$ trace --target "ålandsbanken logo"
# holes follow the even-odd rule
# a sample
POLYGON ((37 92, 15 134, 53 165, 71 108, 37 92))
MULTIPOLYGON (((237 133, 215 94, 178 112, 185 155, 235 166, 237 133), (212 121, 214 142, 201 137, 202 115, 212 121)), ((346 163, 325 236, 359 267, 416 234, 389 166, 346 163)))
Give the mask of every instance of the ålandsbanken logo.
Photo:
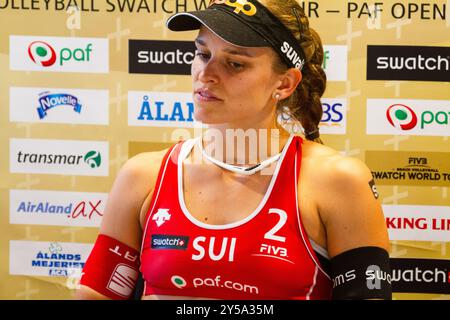
POLYGON ((48 67, 53 65, 56 60, 56 53, 54 49, 47 43, 42 41, 35 41, 30 44, 28 48, 28 52, 29 56, 33 62, 44 67, 48 67))
POLYGON ((414 128, 417 124, 417 116, 412 109, 405 105, 401 104, 394 104, 388 108, 386 114, 389 122, 393 127, 398 128, 402 130, 410 130, 414 128))

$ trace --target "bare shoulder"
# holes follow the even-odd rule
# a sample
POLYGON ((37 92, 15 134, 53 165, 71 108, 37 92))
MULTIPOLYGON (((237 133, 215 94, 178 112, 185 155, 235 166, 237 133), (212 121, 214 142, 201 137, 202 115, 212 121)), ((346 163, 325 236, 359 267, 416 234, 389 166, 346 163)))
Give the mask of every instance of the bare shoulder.
POLYGON ((361 160, 346 156, 331 148, 316 143, 305 141, 303 150, 302 173, 308 181, 308 186, 312 189, 311 193, 315 199, 317 210, 326 230, 328 251, 331 257, 350 249, 363 246, 376 246, 388 249, 389 245, 386 226, 380 202, 373 192, 370 183, 372 179, 371 171, 361 160))
POLYGON ((317 182, 331 186, 340 188, 345 186, 349 186, 353 184, 357 184, 362 182, 366 184, 372 177, 370 170, 365 163, 357 158, 346 156, 334 149, 320 144, 308 141, 305 140, 303 150, 303 165, 307 166, 308 170, 312 170, 321 177, 317 182))
POLYGON ((108 235, 136 249, 140 247, 141 228, 140 219, 140 215, 146 199, 150 197, 153 191, 161 164, 164 157, 168 150, 161 151, 141 153, 127 160, 118 173, 109 194, 104 214, 100 228, 100 233, 108 235))

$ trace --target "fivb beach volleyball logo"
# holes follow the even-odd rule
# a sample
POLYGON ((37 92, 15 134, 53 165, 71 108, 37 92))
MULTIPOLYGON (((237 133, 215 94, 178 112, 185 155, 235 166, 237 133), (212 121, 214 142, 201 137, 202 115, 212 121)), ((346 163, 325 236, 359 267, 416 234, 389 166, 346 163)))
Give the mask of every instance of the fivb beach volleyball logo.
POLYGON ((216 0, 211 3, 212 4, 224 4, 229 6, 235 8, 234 13, 240 14, 241 12, 248 16, 252 16, 256 14, 257 10, 256 6, 252 3, 247 1, 248 0, 237 0, 233 1, 227 0, 216 0))
POLYGON ((405 105, 401 104, 394 104, 388 108, 386 113, 389 123, 394 127, 403 130, 410 130, 416 127, 417 123, 417 116, 413 110, 409 107, 405 105))
POLYGON ((55 51, 52 46, 47 43, 43 41, 35 41, 30 44, 28 48, 28 52, 29 56, 33 62, 44 67, 48 67, 53 65, 56 61, 57 56, 55 51))

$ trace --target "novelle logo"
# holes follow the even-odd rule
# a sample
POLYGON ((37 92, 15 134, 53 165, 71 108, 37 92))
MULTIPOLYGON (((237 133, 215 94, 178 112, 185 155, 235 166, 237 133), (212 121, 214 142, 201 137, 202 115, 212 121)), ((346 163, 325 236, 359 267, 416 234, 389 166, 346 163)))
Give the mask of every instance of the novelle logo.
POLYGON ((370 45, 367 49, 367 80, 401 80, 424 81, 441 81, 446 82, 450 81, 450 47, 412 46, 386 46, 370 45))
POLYGON ((47 116, 47 111, 53 108, 61 106, 71 106, 76 113, 81 113, 81 109, 82 107, 81 103, 77 97, 72 95, 63 93, 59 94, 53 94, 49 92, 44 92, 40 94, 39 101, 40 105, 37 109, 38 115, 41 120, 47 116))
POLYGON ((387 117, 389 122, 393 127, 398 128, 402 130, 411 130, 416 126, 417 122, 417 116, 411 108, 405 105, 399 104, 394 104, 387 109, 387 117))
POLYGON ((61 88, 45 88, 23 87, 10 87, 10 121, 15 122, 55 123, 86 124, 107 125, 109 121, 109 94, 108 90, 96 90, 61 88))
POLYGON ((129 73, 146 74, 160 74, 183 75, 191 75, 191 65, 195 55, 195 44, 191 41, 167 41, 145 40, 135 40, 129 39, 129 73))

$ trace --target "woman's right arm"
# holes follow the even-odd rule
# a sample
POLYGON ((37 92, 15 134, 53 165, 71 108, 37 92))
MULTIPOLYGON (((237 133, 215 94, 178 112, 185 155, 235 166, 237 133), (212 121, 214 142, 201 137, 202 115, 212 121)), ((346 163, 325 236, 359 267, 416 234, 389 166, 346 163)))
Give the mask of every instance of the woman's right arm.
MULTIPOLYGON (((108 198, 100 228, 99 233, 110 237, 132 248, 137 251, 140 251, 142 232, 140 221, 140 214, 150 202, 145 200, 151 197, 155 186, 160 165, 163 158, 167 150, 162 150, 164 151, 144 153, 134 156, 127 161, 120 170, 114 182, 110 192, 108 198)), ((77 290, 75 295, 75 299, 109 299, 108 297, 85 285, 81 285, 77 290)))

